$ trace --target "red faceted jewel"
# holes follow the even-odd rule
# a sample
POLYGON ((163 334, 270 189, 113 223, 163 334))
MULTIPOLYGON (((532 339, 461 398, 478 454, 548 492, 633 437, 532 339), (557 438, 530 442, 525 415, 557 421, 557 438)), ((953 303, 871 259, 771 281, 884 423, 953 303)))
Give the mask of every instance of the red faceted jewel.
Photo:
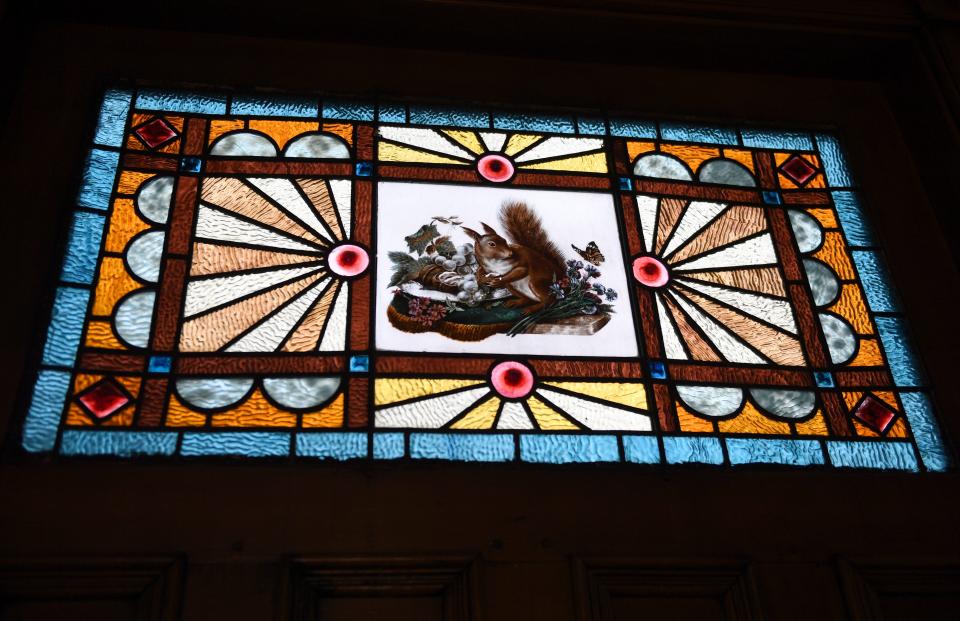
POLYGON ((814 167, 803 158, 797 155, 794 155, 789 158, 781 165, 780 169, 786 176, 799 185, 803 185, 813 177, 818 170, 814 167))
POLYGON ((533 374, 529 367, 521 363, 513 361, 507 361, 496 364, 491 373, 491 382, 495 390, 500 396, 510 399, 517 399, 525 397, 532 391, 534 384, 533 374))
POLYGON ((881 401, 871 395, 867 395, 857 407, 854 412, 854 416, 865 425, 877 433, 882 434, 886 432, 896 415, 894 411, 881 401))
POLYGON ((177 133, 164 119, 157 117, 135 129, 135 132, 140 139, 152 149, 164 144, 178 135, 177 133))
POLYGON ((514 164, 507 158, 498 154, 489 154, 480 158, 477 162, 477 169, 480 175, 489 181, 500 183, 509 180, 514 175, 514 164))
POLYGON ((91 416, 101 420, 107 418, 130 402, 130 397, 113 381, 108 379, 99 383, 81 395, 78 399, 91 416))
POLYGON ((634 260, 632 270, 634 276, 638 282, 648 287, 654 288, 658 288, 666 285, 669 280, 669 271, 662 261, 652 256, 642 256, 634 260))

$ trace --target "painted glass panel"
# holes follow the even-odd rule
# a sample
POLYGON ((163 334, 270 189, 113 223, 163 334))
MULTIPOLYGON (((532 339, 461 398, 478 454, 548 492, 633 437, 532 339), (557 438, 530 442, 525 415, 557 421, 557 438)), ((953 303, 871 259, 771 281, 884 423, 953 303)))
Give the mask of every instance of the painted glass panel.
POLYGON ((938 471, 950 467, 923 374, 840 143, 831 135, 584 114, 385 104, 312 96, 178 92, 117 88, 106 92, 80 185, 54 303, 21 432, 24 451, 75 456, 245 456, 301 460, 408 459, 496 462, 823 466, 938 471))

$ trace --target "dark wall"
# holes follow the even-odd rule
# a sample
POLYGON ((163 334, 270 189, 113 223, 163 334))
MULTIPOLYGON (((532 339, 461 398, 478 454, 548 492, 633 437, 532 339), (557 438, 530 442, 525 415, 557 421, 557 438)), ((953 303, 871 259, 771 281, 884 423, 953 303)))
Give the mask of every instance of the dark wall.
MULTIPOLYGON (((932 3, 866 2, 853 6, 816 0, 808 3, 634 3, 370 2, 332 8, 281 2, 75 7, 63 13, 17 5, 7 6, 2 28, 5 74, 2 162, 6 291, 3 313, 0 431, 15 429, 24 407, 23 372, 35 363, 83 155, 102 86, 117 80, 271 88, 534 106, 601 107, 652 116, 823 127, 841 132, 889 259, 935 392, 945 434, 955 447, 960 436, 960 393, 957 388, 957 209, 960 197, 958 10, 932 3)), ((664 574, 680 583, 743 582, 747 605, 771 618, 841 618, 872 605, 860 603, 858 585, 883 582, 870 576, 886 567, 954 593, 949 564, 960 564, 958 475, 702 468, 553 467, 452 464, 306 464, 294 467, 242 462, 140 463, 17 459, 11 430, 0 474, 0 593, 63 588, 78 573, 112 585, 135 573, 186 618, 265 618, 297 608, 287 595, 322 584, 347 584, 358 557, 372 557, 376 576, 406 575, 410 567, 456 567, 466 586, 439 581, 432 591, 473 593, 471 605, 490 619, 569 619, 590 613, 591 594, 612 575, 643 585, 664 574), (674 568, 646 575, 635 567, 674 568), (327 559, 290 565, 289 558, 327 559)))

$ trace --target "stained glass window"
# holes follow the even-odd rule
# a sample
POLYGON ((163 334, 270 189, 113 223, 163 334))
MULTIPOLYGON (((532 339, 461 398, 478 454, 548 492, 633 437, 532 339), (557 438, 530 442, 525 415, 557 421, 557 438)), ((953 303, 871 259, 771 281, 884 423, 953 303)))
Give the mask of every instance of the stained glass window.
POLYGON ((533 114, 327 99, 116 89, 105 95, 80 186, 59 282, 21 434, 25 451, 65 455, 286 457, 292 459, 427 459, 534 463, 619 462, 638 464, 770 464, 940 471, 949 467, 924 380, 841 146, 832 134, 662 122, 595 114, 533 114))

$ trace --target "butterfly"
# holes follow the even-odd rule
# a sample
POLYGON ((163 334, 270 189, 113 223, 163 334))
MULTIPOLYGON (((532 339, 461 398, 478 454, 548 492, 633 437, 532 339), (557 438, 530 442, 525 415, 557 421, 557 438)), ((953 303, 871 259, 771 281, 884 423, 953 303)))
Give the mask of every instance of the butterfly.
POLYGON ((581 249, 571 243, 571 247, 585 260, 596 266, 600 265, 606 259, 599 249, 595 241, 591 241, 587 244, 586 249, 581 249))

